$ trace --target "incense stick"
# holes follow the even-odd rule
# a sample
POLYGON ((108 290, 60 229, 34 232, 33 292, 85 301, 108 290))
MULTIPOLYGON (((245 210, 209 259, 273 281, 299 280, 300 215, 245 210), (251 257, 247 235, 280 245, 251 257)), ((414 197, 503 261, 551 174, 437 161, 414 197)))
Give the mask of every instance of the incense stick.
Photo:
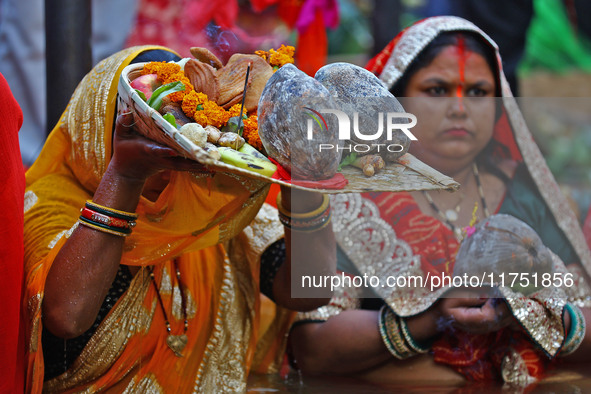
POLYGON ((251 63, 248 63, 245 81, 243 92, 243 96, 242 98, 240 112, 239 119, 237 125, 236 133, 240 135, 241 137, 242 133, 239 131, 242 123, 242 118, 245 99, 248 85, 249 73, 250 73, 251 63))

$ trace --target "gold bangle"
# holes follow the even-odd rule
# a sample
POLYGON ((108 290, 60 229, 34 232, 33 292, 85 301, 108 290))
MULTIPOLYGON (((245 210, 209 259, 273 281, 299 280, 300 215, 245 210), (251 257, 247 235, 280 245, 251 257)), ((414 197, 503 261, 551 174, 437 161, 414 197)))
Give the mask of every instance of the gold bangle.
POLYGON ((406 345, 401 329, 397 315, 385 304, 380 310, 379 315, 380 316, 379 321, 380 334, 384 343, 391 354, 398 359, 402 360, 413 356, 418 353, 406 345))
POLYGON ((396 358, 401 360, 405 358, 396 350, 396 349, 393 345, 388 334, 388 330, 385 324, 385 315, 384 317, 385 311, 386 306, 385 305, 379 310, 378 317, 378 327, 381 339, 389 353, 396 358))
POLYGON ((315 217, 320 215, 328 208, 330 203, 330 199, 327 194, 323 194, 323 200, 320 206, 314 210, 309 212, 301 213, 294 213, 284 208, 282 205, 281 191, 280 193, 278 193, 276 202, 278 211, 286 216, 296 219, 307 219, 315 217))
POLYGON ((293 226, 289 225, 282 221, 281 221, 283 225, 291 229, 291 231, 298 232, 315 232, 325 228, 326 227, 330 224, 331 220, 330 214, 327 219, 322 222, 318 225, 313 227, 303 227, 293 226))

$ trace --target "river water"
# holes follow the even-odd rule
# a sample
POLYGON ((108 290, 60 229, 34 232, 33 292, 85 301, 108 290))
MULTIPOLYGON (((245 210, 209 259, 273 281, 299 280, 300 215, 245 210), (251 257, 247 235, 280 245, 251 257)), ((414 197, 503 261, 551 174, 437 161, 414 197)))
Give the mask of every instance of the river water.
POLYGON ((581 364, 566 370, 558 370, 550 373, 548 377, 525 388, 507 386, 500 383, 484 383, 466 382, 459 384, 445 384, 440 382, 430 381, 427 376, 424 381, 408 381, 396 384, 374 384, 349 377, 315 377, 301 376, 296 372, 290 372, 285 379, 277 375, 251 375, 248 382, 247 390, 248 394, 263 393, 288 393, 337 394, 394 393, 475 394, 498 393, 561 393, 576 394, 591 393, 591 364, 581 364))

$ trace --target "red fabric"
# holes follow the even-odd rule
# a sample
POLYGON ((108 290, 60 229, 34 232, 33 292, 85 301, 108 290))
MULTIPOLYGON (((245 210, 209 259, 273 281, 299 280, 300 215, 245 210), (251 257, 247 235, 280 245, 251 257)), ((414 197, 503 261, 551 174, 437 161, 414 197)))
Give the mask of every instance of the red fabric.
POLYGON ((305 31, 298 35, 297 49, 295 55, 295 63, 300 70, 313 77, 318 69, 325 65, 327 60, 328 43, 326 31, 322 14, 320 11, 317 11, 313 22, 309 24, 305 31))
MULTIPOLYGON (((547 358, 532 344, 525 333, 507 329, 482 335, 476 335, 458 331, 450 328, 434 344, 432 348, 435 361, 449 366, 470 380, 500 380, 501 365, 503 358, 511 348, 518 352, 526 363, 530 375, 536 377, 543 375, 547 358)), ((412 249, 413 254, 421 257, 421 269, 432 276, 439 276, 443 273, 451 276, 459 244, 451 230, 438 220, 422 212, 410 193, 401 193, 364 193, 363 197, 372 200, 380 210, 380 217, 391 225, 398 237, 404 240, 412 249)))
MULTIPOLYGON (((497 122, 494 130, 493 139, 507 148, 508 152, 508 158, 518 162, 522 162, 523 160, 522 156, 516 143, 513 134, 507 115, 503 113, 497 122)), ((505 152, 494 152, 499 156, 507 158, 505 152)))
POLYGON ((21 301, 23 285, 23 212, 25 179, 18 138, 18 131, 22 125, 23 117, 22 112, 12 93, 4 77, 0 73, 0 168, 0 182, 2 189, 0 196, 0 220, 3 224, 0 228, 0 277, 2 281, 0 288, 0 299, 2 303, 2 317, 0 321, 0 392, 13 393, 23 392, 24 376, 24 329, 21 329, 21 301))
POLYGON ((233 53, 252 53, 270 42, 278 46, 278 39, 268 33, 250 34, 236 25, 239 13, 239 3, 235 0, 139 0, 135 24, 126 42, 125 46, 142 45, 148 44, 165 46, 174 50, 184 57, 191 57, 190 47, 205 47, 215 54, 222 62, 226 62, 233 53))
POLYGON ((270 6, 275 5, 280 0, 250 0, 250 5, 251 3, 252 9, 256 12, 261 12, 263 11, 270 6))
POLYGON ((403 29, 394 39, 389 42, 385 48, 371 59, 368 62, 365 67, 368 70, 374 74, 379 77, 383 70, 394 48, 406 30, 407 29, 403 29))
POLYGON ((301 8, 305 0, 279 0, 278 14, 287 26, 292 30, 295 26, 299 16, 301 8))
POLYGON ((547 359, 541 352, 532 346, 527 336, 523 333, 506 329, 500 331, 478 335, 471 335, 467 334, 459 335, 450 331, 440 339, 434 343, 432 348, 434 361, 448 365, 471 381, 500 380, 501 366, 504 358, 511 348, 519 353, 526 365, 529 375, 538 379, 543 376, 547 359))
POLYGON ((332 178, 323 180, 292 180, 290 173, 275 160, 269 156, 269 158, 278 168, 271 178, 280 180, 304 187, 316 189, 323 189, 338 190, 344 188, 348 184, 348 180, 340 173, 336 173, 332 178))

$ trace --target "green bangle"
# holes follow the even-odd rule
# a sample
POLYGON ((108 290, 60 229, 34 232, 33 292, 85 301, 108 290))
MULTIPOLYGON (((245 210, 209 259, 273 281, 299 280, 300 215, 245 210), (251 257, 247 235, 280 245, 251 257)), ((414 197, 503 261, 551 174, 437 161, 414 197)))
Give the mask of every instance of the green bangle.
POLYGON ((411 349, 417 353, 421 354, 429 352, 430 347, 425 347, 418 344, 411 336, 407 326, 406 319, 399 317, 399 325, 401 329, 404 338, 406 342, 411 349))
POLYGON ((398 317, 386 304, 379 310, 379 324, 378 322, 381 337, 386 347, 395 358, 402 360, 418 354, 415 350, 408 346, 403 336, 398 317))
POLYGON ((584 315, 579 307, 568 302, 565 306, 566 311, 568 312, 571 319, 571 325, 567 336, 563 344, 560 354, 562 356, 566 356, 571 354, 578 349, 584 339, 586 331, 586 324, 584 315))
POLYGON ((390 339, 385 323, 384 314, 385 316, 385 310, 386 306, 383 306, 380 310, 378 316, 378 326, 381 338, 385 346, 390 353, 396 358, 402 360, 404 357, 396 351, 390 339))

